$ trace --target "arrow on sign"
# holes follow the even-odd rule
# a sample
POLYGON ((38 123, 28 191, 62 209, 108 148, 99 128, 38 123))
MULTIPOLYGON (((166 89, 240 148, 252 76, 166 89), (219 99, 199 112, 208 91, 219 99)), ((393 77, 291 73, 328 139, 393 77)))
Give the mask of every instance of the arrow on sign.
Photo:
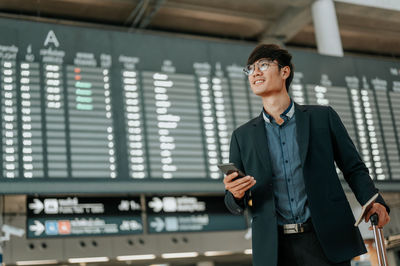
POLYGON ((45 228, 43 224, 37 220, 35 220, 33 225, 31 225, 29 226, 29 230, 34 232, 35 236, 39 236, 43 232, 45 228))
POLYGON ((161 199, 157 197, 153 197, 152 199, 153 200, 149 202, 149 207, 153 208, 154 213, 155 212, 159 212, 161 211, 163 207, 163 203, 161 199))
POLYGON ((36 199, 33 199, 33 203, 30 203, 29 205, 29 209, 33 210, 34 214, 38 214, 44 209, 44 205, 43 204, 40 200, 36 199))
POLYGON ((155 221, 154 221, 150 223, 150 227, 156 228, 155 229, 156 232, 160 232, 162 231, 164 227, 164 223, 162 219, 158 217, 157 218, 156 216, 155 221))

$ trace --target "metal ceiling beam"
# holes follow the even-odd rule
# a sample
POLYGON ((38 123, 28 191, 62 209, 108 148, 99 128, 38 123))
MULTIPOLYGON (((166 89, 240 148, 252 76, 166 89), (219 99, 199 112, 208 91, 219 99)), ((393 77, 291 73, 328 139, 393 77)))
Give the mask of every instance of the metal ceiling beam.
POLYGON ((124 25, 126 25, 131 24, 134 19, 140 11, 144 4, 144 1, 146 0, 140 0, 140 1, 135 7, 126 19, 124 23, 124 25))
MULTIPOLYGON (((396 40, 400 38, 400 32, 395 30, 387 29, 379 29, 361 28, 357 26, 348 25, 342 24, 340 27, 340 32, 343 37, 351 37, 356 40, 359 38, 363 38, 376 39, 377 37, 377 31, 379 31, 379 37, 380 41, 387 40, 396 40)), ((314 34, 314 28, 311 24, 307 26, 301 31, 304 33, 314 34)), ((365 45, 368 46, 368 44, 365 45)))
POLYGON ((140 8, 131 25, 131 28, 136 28, 138 24, 139 24, 142 19, 142 18, 147 10, 148 7, 150 3, 150 0, 145 0, 140 2, 143 3, 140 8))
POLYGON ((335 8, 339 19, 341 15, 345 15, 351 17, 357 16, 357 20, 363 19, 370 20, 378 20, 387 22, 392 23, 400 23, 399 16, 400 12, 395 10, 380 9, 376 8, 372 8, 365 6, 359 6, 337 2, 336 1, 335 8))
POLYGON ((360 5, 365 6, 369 8, 373 8, 393 10, 400 11, 400 4, 398 0, 387 0, 383 1, 379 0, 335 0, 335 2, 339 2, 356 5, 360 5))
POLYGON ((312 22, 311 10, 309 5, 301 7, 290 7, 286 10, 282 16, 270 25, 264 33, 260 36, 259 41, 264 42, 273 40, 283 43, 289 41, 293 37, 306 26, 312 22))
POLYGON ((145 28, 151 23, 152 19, 159 10, 163 4, 164 4, 166 0, 156 0, 156 2, 152 9, 144 18, 139 25, 139 28, 145 28))
POLYGON ((280 1, 272 0, 264 0, 265 2, 277 5, 278 4, 283 6, 296 7, 303 7, 311 4, 315 0, 278 0, 280 1))
POLYGON ((382 29, 376 30, 378 29, 362 28, 358 27, 349 25, 341 25, 340 30, 340 31, 342 35, 351 36, 365 36, 372 39, 377 37, 377 31, 379 31, 379 40, 391 39, 395 40, 400 38, 400 32, 395 30, 389 29, 382 29))
POLYGON ((149 5, 150 0, 141 0, 132 11, 128 17, 125 21, 124 25, 130 25, 131 28, 136 28, 137 26, 140 22, 145 12, 149 5))
POLYGON ((189 4, 178 3, 174 3, 167 0, 163 7, 170 10, 174 10, 180 14, 185 14, 185 16, 190 16, 194 15, 198 18, 202 17, 206 19, 210 17, 215 17, 220 16, 225 17, 229 17, 241 19, 247 19, 261 21, 265 21, 265 16, 257 15, 240 11, 234 11, 226 9, 189 4))

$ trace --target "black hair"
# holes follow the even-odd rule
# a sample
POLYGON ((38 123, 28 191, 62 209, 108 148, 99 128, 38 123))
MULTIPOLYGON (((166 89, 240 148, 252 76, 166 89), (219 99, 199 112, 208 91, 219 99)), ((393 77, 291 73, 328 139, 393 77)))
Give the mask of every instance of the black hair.
POLYGON ((258 44, 252 52, 249 57, 247 61, 247 65, 251 65, 258 60, 264 58, 268 59, 272 61, 276 60, 279 65, 279 71, 282 67, 289 66, 290 70, 290 74, 285 83, 287 92, 289 92, 289 87, 293 79, 294 73, 294 67, 291 61, 292 55, 286 50, 274 44, 258 44))

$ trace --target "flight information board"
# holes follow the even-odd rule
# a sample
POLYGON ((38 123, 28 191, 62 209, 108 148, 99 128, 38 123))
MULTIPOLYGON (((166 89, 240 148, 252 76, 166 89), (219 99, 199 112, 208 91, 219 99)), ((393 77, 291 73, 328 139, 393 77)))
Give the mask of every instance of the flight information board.
MULTIPOLYGON (((217 167, 219 162, 228 162, 230 135, 234 129, 259 114, 262 109, 261 99, 252 94, 242 68, 255 44, 192 39, 188 37, 160 36, 148 33, 128 33, 6 19, 0 19, 0 92, 2 123, 0 129, 0 183, 0 193, 115 192, 190 192, 223 191, 222 176, 217 167)), ((299 104, 331 105, 339 114, 375 180, 400 180, 400 145, 398 136, 400 124, 396 119, 400 116, 400 62, 354 57, 337 58, 324 56, 311 52, 289 49, 293 55, 296 72, 290 90, 291 97, 299 104)))

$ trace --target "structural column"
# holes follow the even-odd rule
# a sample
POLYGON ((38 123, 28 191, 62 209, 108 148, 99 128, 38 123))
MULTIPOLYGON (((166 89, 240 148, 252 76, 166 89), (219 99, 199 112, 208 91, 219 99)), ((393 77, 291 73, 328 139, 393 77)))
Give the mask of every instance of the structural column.
POLYGON ((325 55, 336 56, 343 57, 343 50, 339 30, 335 9, 334 5, 333 0, 316 0, 312 5, 312 14, 315 32, 317 44, 318 52, 325 55))

